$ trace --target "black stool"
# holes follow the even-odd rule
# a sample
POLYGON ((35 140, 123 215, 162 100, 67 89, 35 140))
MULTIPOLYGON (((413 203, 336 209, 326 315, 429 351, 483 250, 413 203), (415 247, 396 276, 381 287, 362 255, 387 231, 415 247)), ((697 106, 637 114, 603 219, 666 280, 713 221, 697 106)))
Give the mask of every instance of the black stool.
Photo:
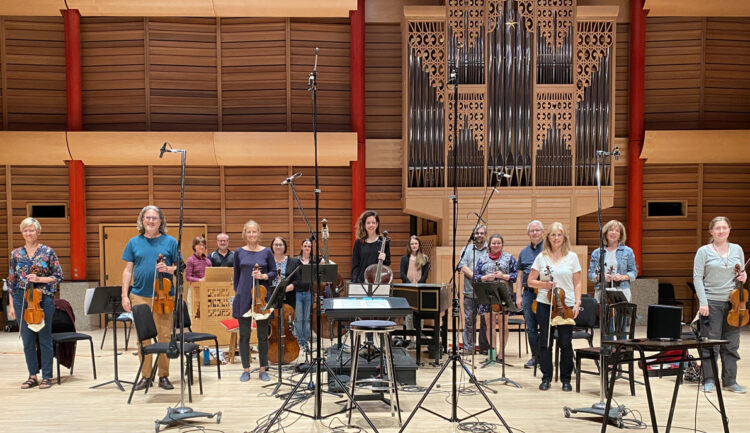
MULTIPOLYGON (((381 351, 384 357, 384 364, 387 371, 391 412, 391 416, 394 416, 394 411, 398 413, 399 426, 402 424, 400 406, 397 389, 398 387, 392 352, 391 332, 396 329, 396 323, 392 321, 380 320, 358 320, 350 323, 350 329, 353 333, 353 343, 351 347, 351 360, 352 358, 350 379, 351 387, 351 395, 353 400, 355 395, 357 371, 359 356, 359 347, 362 339, 362 335, 366 333, 372 333, 382 335, 384 342, 381 351)), ((353 403, 349 403, 348 424, 351 424, 351 419, 353 403)), ((385 376, 386 372, 381 369, 381 375, 385 376)))

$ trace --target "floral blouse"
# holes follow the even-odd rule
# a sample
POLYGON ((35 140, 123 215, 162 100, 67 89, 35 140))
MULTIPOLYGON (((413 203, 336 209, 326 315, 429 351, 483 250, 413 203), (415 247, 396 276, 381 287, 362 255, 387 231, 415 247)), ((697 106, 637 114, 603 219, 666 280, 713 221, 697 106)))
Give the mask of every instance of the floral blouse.
POLYGON ((40 289, 45 295, 53 295, 60 282, 63 281, 63 272, 58 259, 53 249, 40 243, 33 257, 29 257, 24 246, 14 249, 10 256, 9 272, 7 282, 11 291, 19 290, 24 291, 28 286, 27 275, 33 273, 31 268, 35 265, 38 270, 37 275, 41 277, 52 277, 55 281, 46 284, 42 283, 34 283, 35 288, 40 289))

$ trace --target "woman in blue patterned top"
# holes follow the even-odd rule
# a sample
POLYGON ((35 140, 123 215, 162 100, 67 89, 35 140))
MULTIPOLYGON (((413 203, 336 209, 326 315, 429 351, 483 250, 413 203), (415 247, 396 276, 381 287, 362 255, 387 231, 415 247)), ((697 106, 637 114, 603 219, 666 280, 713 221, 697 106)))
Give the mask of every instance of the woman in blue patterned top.
MULTIPOLYGON (((492 234, 489 239, 489 252, 487 256, 481 258, 477 264, 474 271, 474 277, 476 281, 488 282, 497 281, 505 281, 511 289, 516 282, 518 267, 516 259, 510 254, 503 251, 504 238, 499 234, 492 234)), ((498 315, 494 315, 496 323, 492 326, 487 328, 487 338, 495 348, 501 349, 501 344, 496 344, 492 337, 492 333, 498 328, 498 315)), ((484 320, 490 324, 490 305, 483 304, 478 306, 478 313, 484 315, 484 320)), ((507 324, 507 316, 503 316, 505 321, 503 327, 504 331, 504 342, 508 342, 509 330, 507 324)))
POLYGON ((58 259, 53 249, 38 242, 38 238, 41 232, 41 226, 37 220, 29 217, 21 221, 20 228, 25 242, 24 246, 14 249, 10 256, 9 274, 7 279, 11 300, 8 312, 10 319, 18 317, 20 330, 29 377, 21 386, 23 390, 39 385, 40 389, 46 389, 52 387, 53 346, 51 334, 52 320, 54 313, 54 293, 58 285, 63 279, 63 273, 58 259), (30 329, 22 318, 25 305, 25 291, 32 288, 40 290, 43 294, 41 304, 45 317, 45 326, 37 332, 30 329), (41 350, 41 362, 42 378, 41 383, 37 377, 39 367, 36 347, 37 339, 41 350))
MULTIPOLYGON (((271 297, 273 287, 269 284, 277 277, 276 261, 270 248, 260 245, 261 229, 257 222, 250 220, 243 227, 242 236, 246 243, 246 245, 235 250, 234 271, 234 277, 233 282, 235 293, 232 316, 238 319, 239 327, 239 347, 243 369, 240 381, 246 381, 250 380, 250 349, 249 345, 252 317, 245 317, 252 305, 252 291, 254 280, 259 279, 259 283, 267 287, 266 302, 271 297), (257 263, 259 270, 254 269, 257 263)), ((268 354, 269 318, 262 320, 256 320, 260 368, 259 373, 260 379, 264 381, 271 380, 266 371, 268 364, 268 354)))

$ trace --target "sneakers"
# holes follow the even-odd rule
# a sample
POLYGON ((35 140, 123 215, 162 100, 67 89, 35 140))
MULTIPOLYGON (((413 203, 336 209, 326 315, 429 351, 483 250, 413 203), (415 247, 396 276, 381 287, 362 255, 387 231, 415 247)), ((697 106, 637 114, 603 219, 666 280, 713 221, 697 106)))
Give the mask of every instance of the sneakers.
POLYGON ((743 394, 746 392, 744 388, 735 382, 734 384, 728 386, 724 386, 724 389, 731 392, 743 394))
POLYGON ((524 368, 533 368, 535 364, 535 359, 536 358, 532 357, 524 364, 524 368))
POLYGON ((250 380, 250 373, 246 371, 244 371, 241 376, 240 379, 241 382, 245 382, 250 380))
POLYGON ((704 393, 710 393, 714 392, 715 386, 713 382, 711 381, 706 381, 703 386, 703 389, 704 393))
POLYGON ((259 373, 259 377, 261 381, 270 381, 270 378, 267 372, 265 371, 263 371, 259 373))

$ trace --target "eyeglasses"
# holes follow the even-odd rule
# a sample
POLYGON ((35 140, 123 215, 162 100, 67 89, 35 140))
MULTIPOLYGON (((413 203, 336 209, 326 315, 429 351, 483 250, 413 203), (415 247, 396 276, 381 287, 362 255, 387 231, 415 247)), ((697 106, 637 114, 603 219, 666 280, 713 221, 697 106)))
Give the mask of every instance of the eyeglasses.
POLYGON ((538 233, 544 231, 541 229, 531 229, 530 228, 529 233, 538 233))
POLYGON ((161 219, 159 217, 149 216, 145 216, 144 219, 150 221, 157 221, 161 219))

